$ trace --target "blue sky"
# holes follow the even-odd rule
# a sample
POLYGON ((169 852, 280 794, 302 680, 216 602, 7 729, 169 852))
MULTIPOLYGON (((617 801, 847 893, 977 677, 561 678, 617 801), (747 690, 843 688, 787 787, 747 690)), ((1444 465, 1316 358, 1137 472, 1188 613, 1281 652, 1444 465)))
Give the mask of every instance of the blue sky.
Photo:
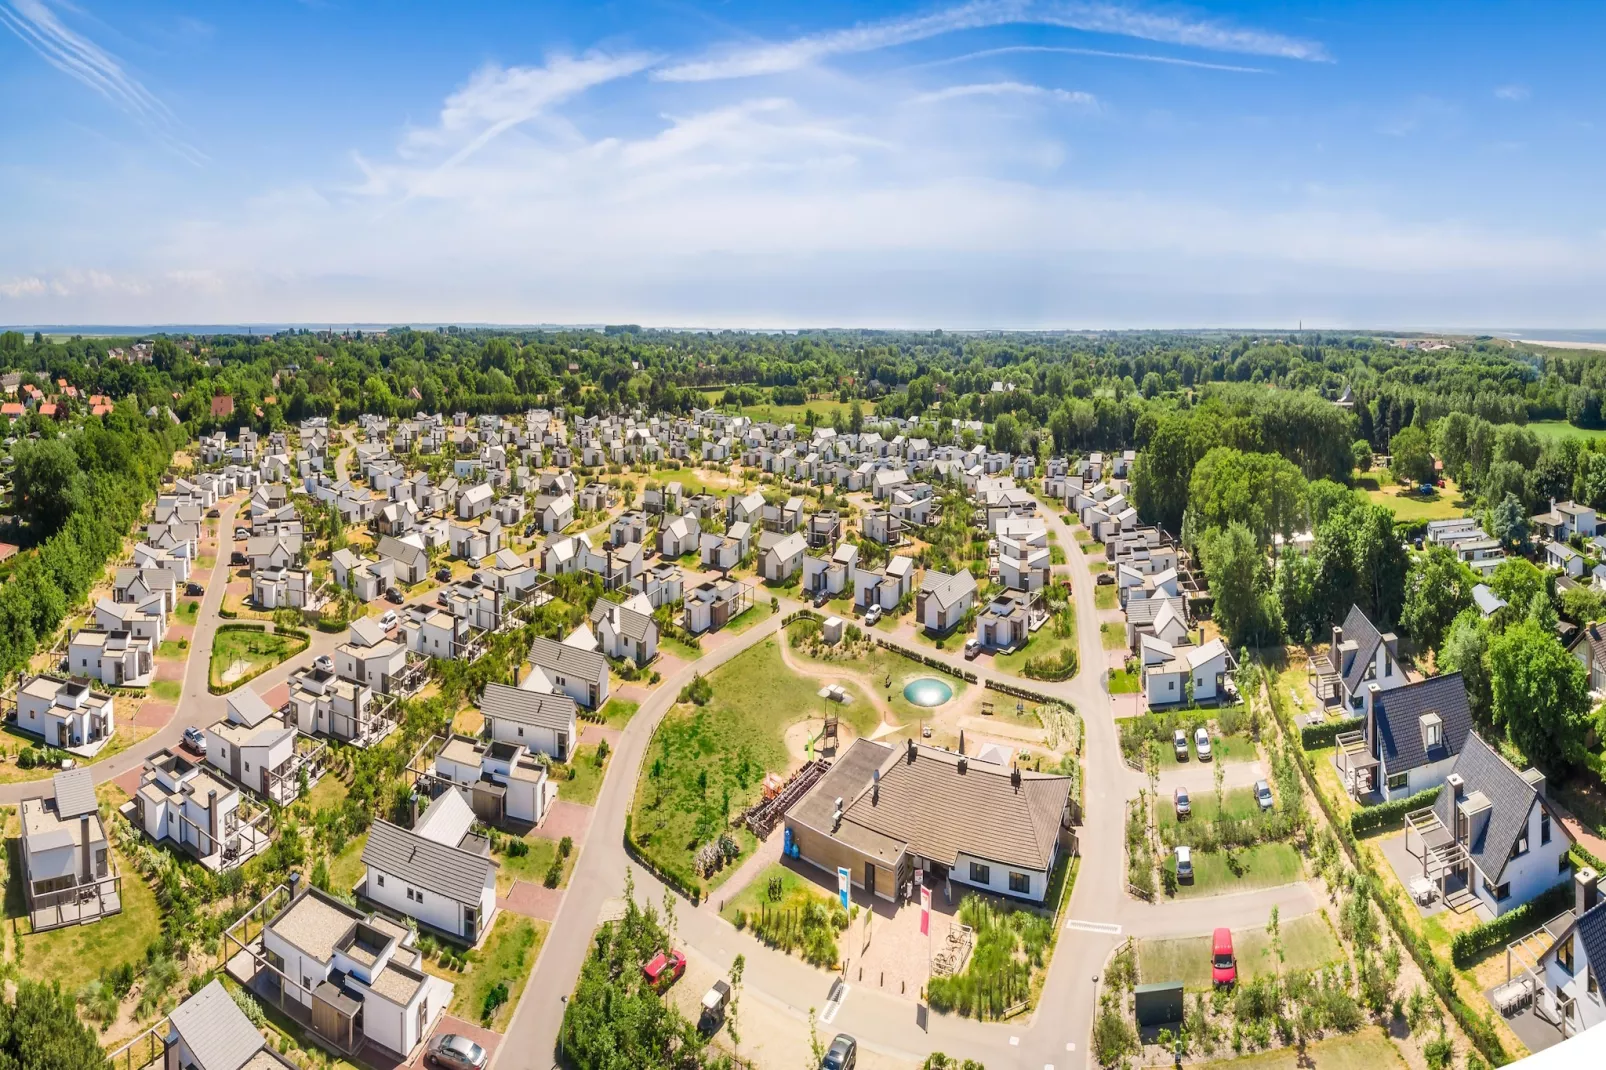
POLYGON ((1604 327, 1603 83, 1596 68, 1606 9, 1588 4, 1258 3, 1145 4, 1017 0, 890 4, 653 2, 561 3, 148 2, 0 0, 0 234, 0 323, 351 322, 621 322, 687 326, 1141 327, 1145 326, 1604 327))

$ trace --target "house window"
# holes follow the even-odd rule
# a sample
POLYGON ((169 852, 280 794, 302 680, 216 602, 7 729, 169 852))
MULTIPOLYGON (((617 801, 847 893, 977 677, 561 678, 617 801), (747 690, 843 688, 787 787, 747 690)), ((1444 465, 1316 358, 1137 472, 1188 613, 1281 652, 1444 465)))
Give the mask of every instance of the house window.
POLYGON ((1176 682, 1173 678, 1167 681, 1167 691, 1170 692, 1175 690, 1175 686, 1176 682))
POLYGON ((244 762, 244 771, 249 773, 251 768, 249 762, 244 762))
POLYGON ((1574 952, 1574 934, 1570 933, 1565 939, 1557 944, 1556 955, 1556 964, 1568 974, 1572 975, 1575 971, 1574 952))
POLYGON ((385 883, 383 874, 376 874, 376 885, 383 888, 385 883))
POLYGON ((518 726, 516 730, 518 736, 522 738, 524 734, 524 730, 523 726, 518 726))
POLYGON ((1590 996, 1598 996, 1599 992, 1599 988, 1596 976, 1592 966, 1586 968, 1587 982, 1587 991, 1590 996))
POLYGON ((1515 859, 1527 853, 1529 849, 1529 837, 1525 828, 1514 844, 1512 849, 1511 858, 1515 859))
POLYGON ((1558 874, 1567 874, 1571 867, 1569 854, 1563 853, 1560 857, 1558 863, 1558 874))
POLYGON ((1551 823, 1551 816, 1547 810, 1541 809, 1540 826, 1540 839, 1541 845, 1547 845, 1550 843, 1552 834, 1551 823))
POLYGON ((969 878, 972 883, 983 884, 990 884, 990 867, 986 865, 974 862, 971 862, 969 868, 969 878))
POLYGON ((1390 774, 1387 779, 1387 788, 1391 791, 1406 789, 1408 782, 1408 773, 1390 774))
POLYGON ((406 899, 409 901, 413 901, 415 897, 414 890, 410 887, 408 887, 405 892, 406 899))
POLYGON ((1009 889, 1011 893, 1025 895, 1030 893, 1030 875, 1011 871, 1008 880, 1009 889))

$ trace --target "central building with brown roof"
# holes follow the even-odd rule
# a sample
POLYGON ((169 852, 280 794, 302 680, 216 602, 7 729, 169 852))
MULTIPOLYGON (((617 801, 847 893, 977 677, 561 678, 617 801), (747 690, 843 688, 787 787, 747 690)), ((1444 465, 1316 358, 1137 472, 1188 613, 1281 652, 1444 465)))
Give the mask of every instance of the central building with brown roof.
POLYGON ((818 782, 786 815, 785 824, 801 858, 831 873, 847 867, 856 887, 893 901, 910 891, 915 869, 923 870, 925 882, 939 884, 945 881, 1035 902, 1044 901, 1053 868, 1069 838, 1069 796, 1072 782, 1067 777, 1030 772, 911 742, 901 746, 861 738, 855 741, 818 782))

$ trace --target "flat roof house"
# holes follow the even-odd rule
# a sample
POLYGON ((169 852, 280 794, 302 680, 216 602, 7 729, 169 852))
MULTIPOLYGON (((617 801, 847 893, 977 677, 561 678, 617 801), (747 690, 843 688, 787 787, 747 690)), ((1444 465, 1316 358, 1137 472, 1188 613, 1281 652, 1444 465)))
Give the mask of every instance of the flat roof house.
POLYGON ((305 748, 300 744, 297 729, 292 727, 255 692, 246 685, 226 697, 226 719, 206 727, 206 763, 248 789, 281 805, 287 805, 300 795, 301 772, 306 769, 310 784, 320 775, 322 750, 309 739, 305 748))
POLYGON ((1040 903, 1046 897, 1050 875, 1069 839, 1069 778, 1019 770, 915 743, 895 745, 859 738, 799 802, 789 809, 784 819, 802 858, 832 874, 842 866, 850 870, 853 884, 886 900, 906 896, 916 869, 924 871, 924 883, 938 889, 948 882, 1040 903))
POLYGON ((52 794, 23 800, 20 807, 22 878, 27 908, 34 932, 95 920, 121 911, 120 878, 110 854, 96 799, 92 772, 87 767, 56 773, 52 780, 52 794))
POLYGON ((81 677, 64 678, 41 674, 28 681, 18 691, 16 724, 19 729, 41 736, 48 745, 61 748, 81 757, 93 757, 110 741, 116 729, 115 704, 112 695, 92 690, 88 679, 81 677))
POLYGON ((214 872, 238 866, 267 848, 272 840, 259 826, 267 811, 247 806, 240 789, 182 755, 164 750, 144 760, 139 786, 133 798, 134 824, 155 842, 171 844, 214 872))

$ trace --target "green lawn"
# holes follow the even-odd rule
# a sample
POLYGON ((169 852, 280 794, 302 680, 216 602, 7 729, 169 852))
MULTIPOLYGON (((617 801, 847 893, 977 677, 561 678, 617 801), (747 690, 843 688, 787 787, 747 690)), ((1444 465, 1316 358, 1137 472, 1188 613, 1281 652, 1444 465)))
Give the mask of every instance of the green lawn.
MULTIPOLYGON (((129 962, 142 966, 146 949, 160 934, 161 918, 153 891, 129 860, 114 851, 114 860, 121 875, 121 912, 91 925, 71 925, 45 932, 21 935, 22 975, 45 982, 58 981, 66 991, 73 992, 108 969, 129 962)), ((23 906, 20 866, 16 857, 20 842, 11 849, 12 867, 6 898, 8 917, 23 917, 19 930, 27 929, 26 912, 23 906)))
POLYGON ((773 612, 769 600, 761 593, 755 593, 752 606, 725 625, 725 630, 733 634, 740 634, 769 619, 773 612))
POLYGON ((441 972, 457 986, 448 1011, 455 1016, 504 1032, 535 964, 550 924, 504 911, 498 918, 484 945, 472 954, 472 963, 465 976, 441 972), (487 994, 499 985, 506 985, 507 999, 488 1017, 484 1014, 487 994))
POLYGON ((1542 439, 1550 441, 1563 441, 1573 439, 1589 441, 1606 436, 1606 429, 1588 429, 1577 427, 1565 421, 1551 420, 1530 422, 1527 427, 1542 439))
MULTIPOLYGON (((1177 898, 1191 898, 1246 891, 1289 884, 1302 878, 1303 868, 1299 855, 1292 845, 1280 841, 1242 849, 1236 853, 1237 872, 1230 865, 1227 851, 1193 852, 1192 859, 1195 876, 1192 883, 1178 885, 1177 898)), ((1176 861, 1173 853, 1168 855, 1164 864, 1166 871, 1175 872, 1176 861)))
MULTIPOLYGON (((1161 798, 1157 804, 1159 829, 1165 842, 1172 842, 1166 836, 1167 831, 1180 825, 1185 826, 1195 823, 1213 821, 1218 817, 1218 806, 1216 793, 1212 790, 1190 794, 1191 817, 1179 821, 1172 798, 1168 796, 1161 798)), ((1259 818, 1261 813, 1252 789, 1245 787, 1225 791, 1223 795, 1224 805, 1220 808, 1228 818, 1236 820, 1254 820, 1259 818)))
POLYGON ((1124 624, 1117 622, 1105 622, 1100 625, 1101 636, 1104 650, 1126 649, 1127 645, 1124 624))
MULTIPOLYGON (((707 676, 713 693, 705 706, 677 705, 660 724, 644 758, 642 774, 634 793, 631 835, 654 863, 691 883, 694 848, 713 839, 727 827, 728 819, 757 796, 765 772, 785 772, 793 763, 784 738, 787 727, 800 720, 824 717, 829 701, 817 696, 819 683, 786 669, 776 638, 767 638, 707 676)), ((829 706, 863 735, 874 727, 878 717, 861 694, 853 703, 829 706)), ((745 830, 737 838, 746 852, 754 843, 745 830)), ((721 872, 729 875, 734 863, 721 872)))
POLYGON ((553 763, 550 774, 558 786, 560 799, 582 805, 593 805, 600 791, 607 764, 612 758, 611 752, 604 761, 598 762, 598 746, 594 744, 585 744, 576 747, 569 763, 553 763))
MULTIPOLYGON (((873 647, 849 659, 816 659, 801 649, 793 648, 792 655, 796 659, 866 677, 881 694, 900 722, 912 723, 931 717, 931 709, 915 706, 904 697, 903 688, 913 679, 936 676, 949 685, 956 700, 963 695, 969 685, 962 681, 881 647, 873 647)), ((1034 716, 1018 722, 1037 728, 1040 723, 1034 716)), ((1008 710, 1008 717, 1015 720, 1012 703, 1008 710)), ((825 681, 815 681, 816 691, 825 681)))
POLYGON ((361 855, 368 837, 367 831, 347 841, 341 851, 330 860, 330 886, 338 892, 349 893, 364 879, 365 867, 361 860, 361 855))
POLYGON ((1296 1046, 1234 1058, 1226 1058, 1205 1064, 1200 1070, 1402 1070, 1407 1065, 1381 1027, 1369 1026, 1353 1034, 1332 1036, 1308 1044, 1302 1057, 1296 1046))
MULTIPOLYGON (((829 426, 835 414, 839 412, 846 418, 851 414, 852 403, 846 403, 833 399, 816 399, 800 405, 782 405, 769 403, 740 407, 741 414, 760 422, 770 421, 779 424, 792 423, 803 425, 808 411, 813 411, 818 425, 829 426)), ((703 391, 711 404, 718 404, 725 392, 725 388, 708 388, 703 391)), ((867 408, 866 415, 871 415, 867 408)))
POLYGON ((1074 626, 1068 636, 1057 635, 1056 621, 1052 619, 1036 632, 1031 634, 1025 646, 1012 652, 993 656, 993 664, 996 669, 1014 675, 1026 676, 1025 669, 1026 662, 1035 658, 1061 656, 1066 649, 1077 652, 1077 636, 1074 626))
POLYGON ((605 724, 612 728, 623 728, 633 717, 639 708, 639 703, 617 698, 611 698, 604 706, 601 712, 605 724))
POLYGON ((163 702, 178 702, 182 692, 182 685, 181 681, 165 680, 157 680, 152 683, 149 690, 151 697, 163 702))
POLYGON ((189 647, 187 640, 165 640, 159 644, 157 655, 161 658, 173 660, 183 660, 187 655, 189 647))
MULTIPOLYGON (((514 855, 505 851, 496 856, 499 866, 497 878, 497 890, 499 895, 506 895, 516 880, 544 887, 544 878, 559 853, 559 845, 557 841, 537 835, 525 835, 521 840, 529 846, 528 852, 522 855, 514 855)), ((562 867, 562 875, 557 888, 566 886, 576 858, 576 854, 572 850, 562 867)))
POLYGON ((1135 694, 1141 690, 1141 677, 1136 671, 1120 670, 1110 672, 1108 689, 1110 694, 1135 694))
MULTIPOLYGON (((1211 935, 1163 940, 1142 940, 1137 943, 1138 962, 1142 983, 1152 983, 1181 980, 1189 991, 1208 991, 1212 986, 1210 973, 1211 935)), ((1284 959, 1282 973, 1313 969, 1342 960, 1344 951, 1322 913, 1315 913, 1282 922, 1280 928, 1284 959)), ((1272 939, 1263 926, 1233 931, 1233 942, 1241 980, 1250 980, 1275 971, 1277 964, 1272 939)))
POLYGON ((1452 481, 1446 480, 1444 487, 1426 495, 1407 490, 1395 483, 1385 470, 1360 476, 1357 480, 1357 485, 1373 503, 1385 505, 1392 511, 1398 521, 1407 522, 1454 518, 1465 515, 1470 503, 1459 504, 1460 494, 1452 481))
POLYGON ((1112 610, 1118 607, 1117 589, 1115 585, 1096 585, 1095 596, 1096 607, 1100 610, 1112 610))
POLYGON ((816 901, 834 905, 838 900, 815 882, 807 879, 781 863, 771 863, 732 898, 725 901, 720 913, 726 920, 735 923, 739 914, 755 915, 759 912, 761 904, 768 909, 797 909, 816 901), (769 894, 770 880, 780 879, 781 894, 779 899, 772 899, 769 894))
MULTIPOLYGON (((1212 730, 1211 735, 1212 760, 1228 764, 1256 760, 1257 751, 1253 740, 1245 733, 1229 736, 1220 735, 1219 731, 1212 730)), ((1168 741, 1162 742, 1161 766, 1174 766, 1184 764, 1199 764, 1192 731, 1188 731, 1189 756, 1185 762, 1178 759, 1175 748, 1168 741)), ((1209 716, 1209 711, 1200 711, 1201 716, 1209 716)))
POLYGON ((198 617, 200 602, 194 599, 181 599, 178 604, 176 614, 177 619, 183 623, 194 626, 198 617))
POLYGON ((212 648, 210 666, 210 682, 213 690, 231 690, 306 648, 307 641, 269 633, 258 629, 218 629, 212 648), (232 667, 236 674, 225 679, 232 667))
POLYGON ((659 649, 661 653, 668 654, 687 662, 695 661, 701 658, 702 652, 699 647, 695 647, 674 637, 662 636, 659 641, 659 649))
POLYGON ((343 804, 349 792, 349 786, 335 773, 326 773, 297 803, 307 805, 309 810, 315 813, 320 810, 338 807, 343 804))

